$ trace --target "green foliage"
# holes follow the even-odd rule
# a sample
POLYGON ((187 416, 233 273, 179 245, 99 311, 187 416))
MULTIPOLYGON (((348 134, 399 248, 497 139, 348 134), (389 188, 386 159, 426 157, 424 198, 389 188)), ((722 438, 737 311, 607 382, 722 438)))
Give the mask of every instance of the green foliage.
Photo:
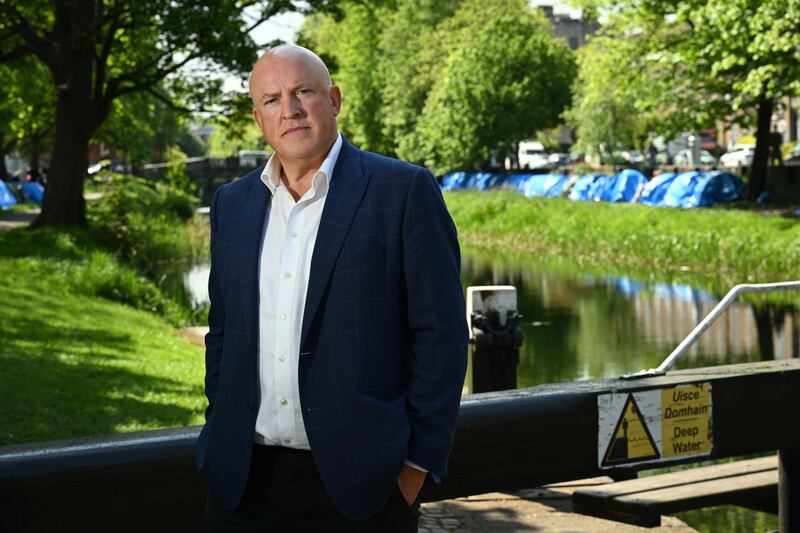
POLYGON ((13 142, 19 148, 25 148, 24 144, 32 136, 43 137, 51 130, 54 120, 55 94, 46 69, 39 63, 29 58, 23 58, 12 62, 0 63, 0 79, 2 83, 0 90, 0 148, 5 148, 8 143, 13 142))
MULTIPOLYGON (((46 287, 51 285, 64 287, 69 291, 86 296, 101 297, 139 309, 159 314, 176 324, 184 320, 184 312, 179 306, 164 295, 154 283, 148 280, 135 270, 120 263, 113 254, 98 247, 88 233, 78 230, 63 232, 47 229, 33 231, 17 230, 0 232, 0 243, 3 247, 0 256, 0 270, 24 272, 31 280, 32 285, 46 287)), ((16 277, 10 274, 5 280, 16 277)))
POLYGON ((516 143, 558 123, 558 115, 569 102, 575 67, 572 52, 559 40, 550 36, 550 28, 540 11, 519 0, 450 0, 442 3, 429 0, 400 0, 390 3, 345 3, 341 20, 320 16, 309 19, 301 32, 301 42, 335 60, 334 80, 342 87, 344 104, 339 127, 359 146, 429 164, 437 171, 486 163, 492 150, 506 151, 516 143))
POLYGON ((221 122, 215 125, 214 129, 209 138, 209 145, 208 154, 212 157, 225 157, 236 156, 240 150, 265 150, 266 146, 263 134, 256 123, 252 118, 251 114, 248 113, 244 115, 246 118, 246 123, 240 126, 236 121, 230 122, 221 122))
POLYGON ((649 94, 647 74, 635 43, 630 40, 609 38, 600 36, 591 40, 589 44, 578 52, 579 73, 573 87, 575 97, 573 107, 563 114, 568 124, 576 130, 578 141, 575 148, 585 153, 606 156, 619 147, 642 147, 646 136, 660 118, 650 116, 644 109, 643 97, 649 94))
POLYGON ((185 223, 193 215, 197 202, 188 192, 172 183, 152 182, 131 176, 115 174, 106 186, 104 196, 99 200, 88 205, 88 215, 92 234, 101 246, 112 251, 125 262, 146 273, 153 273, 161 262, 168 259, 190 258, 199 255, 199 251, 187 237, 185 223))

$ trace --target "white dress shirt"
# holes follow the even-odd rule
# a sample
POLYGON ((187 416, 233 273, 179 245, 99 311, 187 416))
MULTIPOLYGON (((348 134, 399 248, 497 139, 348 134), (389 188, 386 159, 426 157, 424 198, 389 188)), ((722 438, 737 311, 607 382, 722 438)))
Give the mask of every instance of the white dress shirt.
POLYGON ((298 376, 300 340, 312 255, 329 184, 342 144, 342 138, 340 133, 323 163, 312 178, 310 189, 296 202, 281 179, 281 164, 275 153, 269 160, 261 176, 272 197, 260 258, 259 275, 259 379, 261 396, 255 429, 255 441, 262 444, 277 445, 306 450, 310 449, 301 411, 298 376))

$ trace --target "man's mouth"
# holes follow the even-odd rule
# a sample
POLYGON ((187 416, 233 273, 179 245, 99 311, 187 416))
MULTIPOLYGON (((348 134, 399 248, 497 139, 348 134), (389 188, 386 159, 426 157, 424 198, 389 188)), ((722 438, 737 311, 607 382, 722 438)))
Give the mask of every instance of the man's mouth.
POLYGON ((302 132, 310 128, 306 126, 300 126, 292 128, 285 130, 282 136, 297 134, 302 132))

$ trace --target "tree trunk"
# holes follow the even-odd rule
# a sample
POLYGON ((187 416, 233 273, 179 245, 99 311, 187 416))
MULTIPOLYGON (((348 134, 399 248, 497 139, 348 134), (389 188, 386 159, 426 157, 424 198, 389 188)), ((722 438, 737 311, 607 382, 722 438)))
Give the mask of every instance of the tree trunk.
POLYGON ((83 193, 84 180, 87 172, 89 141, 96 130, 108 114, 109 105, 101 105, 93 99, 92 88, 94 72, 94 62, 93 43, 84 37, 91 32, 95 9, 93 0, 75 0, 56 2, 56 19, 54 25, 55 40, 65 44, 56 48, 53 60, 47 63, 57 90, 54 144, 50 165, 50 171, 41 213, 30 226, 86 227, 86 208, 83 193))
POLYGON ((75 126, 81 121, 81 115, 73 110, 66 110, 60 105, 57 114, 54 145, 44 201, 40 215, 34 221, 30 227, 54 226, 69 227, 86 227, 86 213, 83 189, 88 163, 89 136, 77 134, 75 126))
POLYGON ((749 177, 747 198, 749 202, 755 202, 758 197, 766 188, 767 183, 768 159, 768 153, 770 141, 770 127, 773 104, 772 98, 762 97, 758 110, 758 117, 756 137, 756 146, 749 177))

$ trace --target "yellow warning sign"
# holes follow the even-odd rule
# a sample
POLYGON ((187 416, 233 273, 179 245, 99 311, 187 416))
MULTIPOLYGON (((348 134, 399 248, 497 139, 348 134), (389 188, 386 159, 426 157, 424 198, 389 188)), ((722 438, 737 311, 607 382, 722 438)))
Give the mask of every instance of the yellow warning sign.
POLYGON ((712 436, 711 415, 711 385, 707 383, 694 385, 682 386, 661 390, 662 424, 662 447, 664 458, 697 455, 711 453, 713 440, 712 436))
POLYGON ((609 442, 601 466, 610 466, 660 458, 658 447, 632 394, 628 394, 627 398, 609 442))

